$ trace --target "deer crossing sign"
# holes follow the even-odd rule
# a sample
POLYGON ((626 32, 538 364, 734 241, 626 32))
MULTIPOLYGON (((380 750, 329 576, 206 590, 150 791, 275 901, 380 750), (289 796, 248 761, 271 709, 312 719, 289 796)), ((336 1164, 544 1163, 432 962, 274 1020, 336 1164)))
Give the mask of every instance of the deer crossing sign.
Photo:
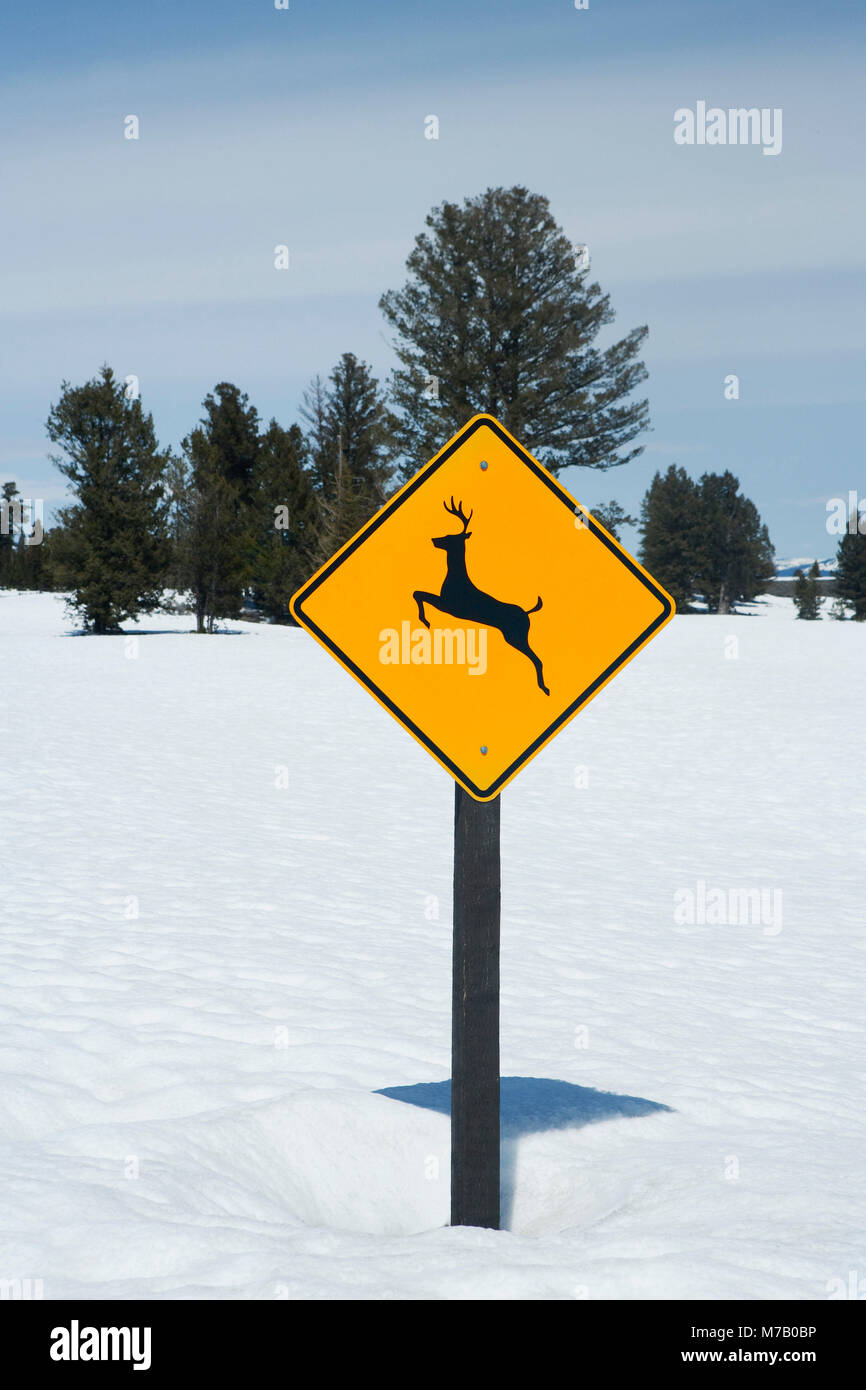
POLYGON ((474 799, 488 801, 671 619, 675 608, 669 595, 492 416, 477 415, 292 597, 291 614, 426 748, 474 799))

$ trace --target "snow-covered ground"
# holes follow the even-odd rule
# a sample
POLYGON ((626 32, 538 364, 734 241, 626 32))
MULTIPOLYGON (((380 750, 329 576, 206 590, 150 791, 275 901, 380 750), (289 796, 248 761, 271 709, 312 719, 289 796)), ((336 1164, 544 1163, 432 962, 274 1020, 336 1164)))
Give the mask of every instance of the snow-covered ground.
POLYGON ((132 637, 76 638, 55 597, 0 593, 3 929, 0 938, 0 1279, 42 1279, 45 1297, 466 1298, 822 1298, 866 1276, 864 1177, 865 809, 862 744, 866 627, 847 622, 795 623, 789 601, 772 598, 739 617, 678 617, 503 793, 502 1041, 504 1230, 449 1229, 447 1083, 450 1067, 450 895, 452 784, 446 775, 303 631, 237 624, 224 636, 194 637, 186 617, 150 617, 132 637))

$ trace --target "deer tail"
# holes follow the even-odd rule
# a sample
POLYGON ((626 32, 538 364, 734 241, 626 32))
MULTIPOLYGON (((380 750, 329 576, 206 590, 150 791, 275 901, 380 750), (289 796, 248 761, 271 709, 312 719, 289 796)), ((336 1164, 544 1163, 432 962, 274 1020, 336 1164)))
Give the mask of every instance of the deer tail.
POLYGON ((525 611, 528 615, 534 613, 542 608, 542 600, 540 596, 539 596, 535 605, 531 608, 525 611))

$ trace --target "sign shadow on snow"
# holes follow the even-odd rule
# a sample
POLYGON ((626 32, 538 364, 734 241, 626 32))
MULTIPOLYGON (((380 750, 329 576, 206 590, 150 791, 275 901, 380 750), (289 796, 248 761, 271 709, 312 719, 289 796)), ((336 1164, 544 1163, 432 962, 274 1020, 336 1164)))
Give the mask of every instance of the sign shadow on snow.
MULTIPOLYGON (((501 1116, 503 1224, 507 1227, 513 1197, 517 1142, 521 1136, 561 1129, 570 1129, 615 1118, 635 1118, 662 1112, 672 1113, 672 1107, 644 1098, 605 1092, 556 1079, 514 1076, 500 1078, 500 1112, 501 1116)), ((451 1104, 451 1079, 444 1081, 392 1086, 380 1089, 377 1094, 450 1116, 451 1104)))

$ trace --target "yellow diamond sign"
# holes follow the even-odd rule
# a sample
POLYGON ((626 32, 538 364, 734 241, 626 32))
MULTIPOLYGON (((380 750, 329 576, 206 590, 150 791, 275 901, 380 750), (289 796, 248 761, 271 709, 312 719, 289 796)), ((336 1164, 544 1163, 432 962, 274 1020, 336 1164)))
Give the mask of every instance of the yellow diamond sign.
POLYGON ((477 415, 292 597, 292 615, 409 731, 476 800, 490 800, 673 617, 674 601, 634 558, 491 416, 477 415))

